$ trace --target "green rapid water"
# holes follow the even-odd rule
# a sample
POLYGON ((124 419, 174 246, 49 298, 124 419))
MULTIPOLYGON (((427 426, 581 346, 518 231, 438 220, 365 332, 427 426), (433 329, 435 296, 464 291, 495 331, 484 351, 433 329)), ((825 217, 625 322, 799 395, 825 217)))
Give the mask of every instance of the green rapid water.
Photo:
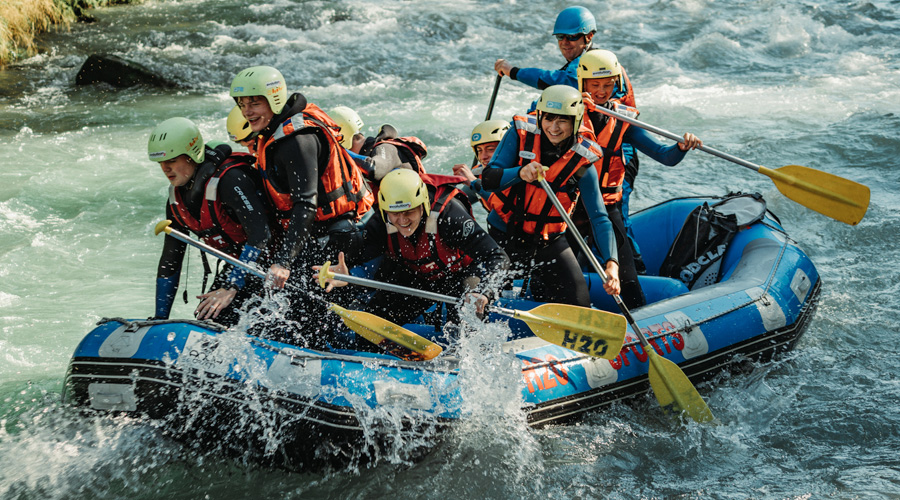
MULTIPOLYGON (((279 67, 291 86, 325 109, 346 104, 360 112, 370 136, 385 122, 429 145, 428 170, 448 174, 453 163, 472 161, 467 134, 484 117, 494 79, 493 60, 503 56, 515 64, 555 68, 563 63, 549 31, 562 2, 339 1, 149 0, 141 4, 97 10, 97 22, 45 37, 51 50, 0 72, 0 488, 0 498, 749 498, 895 498, 900 496, 900 373, 895 358, 900 290, 898 269, 900 117, 900 7, 894 2, 584 1, 602 23, 597 41, 618 53, 635 86, 643 120, 668 130, 698 134, 706 144, 762 165, 802 164, 865 183, 873 189, 869 212, 857 228, 831 221, 780 196, 768 178, 698 152, 673 169, 643 161, 632 206, 639 209, 674 196, 759 191, 814 261, 824 281, 822 302, 809 330, 791 356, 700 388, 723 425, 677 426, 662 418, 651 400, 593 416, 574 426, 527 430, 510 394, 499 392, 472 362, 472 406, 486 409, 449 436, 421 462, 314 475, 269 471, 223 457, 193 454, 190 445, 171 443, 149 422, 85 418, 59 405, 63 378, 74 347, 102 316, 145 317, 152 315, 155 271, 163 241, 151 232, 164 213, 167 181, 146 155, 147 135, 158 122, 178 114, 196 121, 207 140, 225 140, 225 118, 232 105, 226 87, 237 70, 261 63, 279 67), (183 85, 177 89, 74 87, 74 76, 88 54, 106 51, 138 62, 183 85)), ((516 82, 503 81, 493 118, 507 118, 526 109, 538 93, 516 82)), ((201 273, 196 253, 190 261, 189 293, 197 295, 201 273)), ((172 317, 189 317, 195 303, 177 302, 172 317)))

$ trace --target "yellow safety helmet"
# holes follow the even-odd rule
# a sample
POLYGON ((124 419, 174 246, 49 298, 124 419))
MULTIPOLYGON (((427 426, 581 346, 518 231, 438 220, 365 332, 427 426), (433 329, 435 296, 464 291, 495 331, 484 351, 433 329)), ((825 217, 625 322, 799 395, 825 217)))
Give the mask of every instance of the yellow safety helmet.
POLYGON ((537 110, 541 112, 574 117, 574 133, 577 133, 581 124, 584 112, 584 105, 581 93, 576 89, 567 85, 555 85, 546 88, 542 93, 536 105, 537 110))
POLYGON ((487 120, 475 126, 471 133, 470 144, 474 151, 478 145, 493 142, 499 142, 510 128, 510 123, 503 120, 487 120))
POLYGON ((203 163, 205 156, 205 149, 203 140, 197 125, 189 119, 181 117, 175 117, 161 122, 151 133, 148 143, 148 156, 151 161, 161 162, 173 159, 181 155, 185 154, 198 164, 203 163))
POLYGON ((381 181, 378 195, 379 201, 379 207, 382 213, 382 217, 387 221, 386 212, 400 212, 412 209, 420 205, 424 205, 424 216, 428 216, 430 212, 430 202, 427 187, 418 173, 412 170, 404 168, 397 168, 387 173, 381 181))
POLYGON ((287 87, 283 75, 275 68, 268 66, 255 66, 241 71, 233 78, 230 89, 230 95, 237 101, 240 96, 262 96, 266 98, 273 113, 277 115, 283 110, 287 100, 287 87))
POLYGON ((343 137, 341 144, 345 149, 351 149, 353 142, 353 136, 360 132, 364 124, 358 114, 352 109, 345 106, 338 106, 327 113, 340 127, 340 131, 343 137))
POLYGON ((252 133, 252 130, 249 123, 242 114, 241 109, 236 105, 229 114, 226 120, 226 126, 229 137, 232 141, 240 143, 240 142, 248 139, 252 133))
POLYGON ((577 73, 578 77, 578 90, 584 93, 584 80, 589 79, 595 79, 613 77, 618 77, 617 82, 619 90, 624 90, 624 85, 621 67, 614 53, 607 50, 591 50, 582 54, 579 60, 577 73))

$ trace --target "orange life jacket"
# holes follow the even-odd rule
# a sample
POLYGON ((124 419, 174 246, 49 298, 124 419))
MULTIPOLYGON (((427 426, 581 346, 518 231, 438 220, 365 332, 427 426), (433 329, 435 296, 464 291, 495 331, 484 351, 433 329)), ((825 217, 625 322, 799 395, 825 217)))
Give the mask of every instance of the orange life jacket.
MULTIPOLYGON (((566 230, 566 224, 539 183, 529 183, 521 182, 490 198, 491 207, 508 225, 507 231, 518 236, 526 235, 549 239, 550 235, 562 233, 566 230)), ((572 147, 544 173, 545 179, 557 195, 566 212, 570 214, 577 199, 576 186, 586 169, 599 164, 603 156, 600 146, 579 132, 572 147)), ((524 166, 533 161, 540 162, 540 133, 535 115, 515 116, 513 120, 519 139, 519 165, 524 166)))
POLYGON ((260 171, 265 189, 275 209, 275 216, 286 230, 290 223, 290 211, 294 205, 289 192, 279 192, 269 179, 266 170, 266 148, 275 142, 288 137, 307 127, 316 127, 322 131, 321 135, 326 139, 329 152, 329 162, 321 176, 318 187, 316 221, 325 221, 353 212, 357 220, 371 208, 375 200, 373 193, 368 189, 361 170, 340 143, 339 127, 319 106, 309 103, 303 111, 285 120, 277 130, 268 138, 259 137, 256 150, 257 154, 257 167, 260 171))
POLYGON ((204 203, 200 206, 200 216, 199 220, 192 216, 186 205, 180 191, 173 186, 169 187, 169 202, 176 222, 198 235, 207 244, 221 250, 227 251, 237 257, 242 244, 248 240, 247 236, 239 222, 235 220, 227 213, 218 197, 218 184, 223 174, 232 168, 239 167, 252 169, 254 160, 252 155, 244 153, 232 153, 216 170, 205 183, 204 203))
MULTIPOLYGON (((622 190, 626 169, 626 163, 623 157, 622 145, 623 137, 630 124, 612 117, 607 117, 603 130, 593 131, 595 140, 603 149, 604 154, 602 162, 598 165, 598 175, 600 182, 600 188, 605 205, 611 205, 620 201, 623 195, 622 190)), ((613 100, 613 111, 627 116, 631 118, 636 118, 640 114, 636 108, 624 105, 617 100, 613 100)), ((586 109, 587 119, 583 121, 593 130, 592 120, 588 116, 599 112, 589 105, 586 109)))
POLYGON ((636 102, 633 87, 627 74, 624 68, 620 66, 625 85, 627 88, 625 91, 625 95, 617 99, 618 101, 627 106, 632 107, 636 107, 636 102))
POLYGON ((387 254, 390 259, 399 262, 419 276, 428 280, 438 280, 460 271, 472 263, 473 259, 457 248, 450 247, 442 242, 438 229, 438 221, 442 212, 454 197, 465 195, 455 188, 443 185, 434 194, 429 216, 424 221, 424 230, 418 232, 418 237, 414 234, 415 241, 401 236, 397 228, 389 223, 385 223, 388 232, 387 247, 387 254))

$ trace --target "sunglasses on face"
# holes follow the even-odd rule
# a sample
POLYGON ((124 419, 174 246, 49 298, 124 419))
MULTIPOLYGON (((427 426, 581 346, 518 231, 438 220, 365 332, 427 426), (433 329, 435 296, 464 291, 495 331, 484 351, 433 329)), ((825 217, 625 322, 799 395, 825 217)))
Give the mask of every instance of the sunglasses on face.
POLYGON ((553 36, 555 36, 558 41, 566 40, 572 42, 577 41, 585 35, 581 34, 557 34, 553 36))

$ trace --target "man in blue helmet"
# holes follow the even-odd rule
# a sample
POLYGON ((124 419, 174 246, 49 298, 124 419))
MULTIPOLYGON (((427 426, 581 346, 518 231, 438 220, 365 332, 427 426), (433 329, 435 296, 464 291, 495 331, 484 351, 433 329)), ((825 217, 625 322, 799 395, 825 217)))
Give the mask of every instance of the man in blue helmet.
POLYGON ((557 38, 559 50, 566 60, 566 64, 559 70, 544 70, 536 68, 521 68, 515 67, 504 59, 499 59, 495 62, 494 69, 501 75, 510 77, 532 87, 542 90, 553 85, 566 85, 577 88, 577 68, 578 60, 583 52, 591 49, 591 44, 596 28, 595 18, 587 8, 579 6, 573 6, 563 10, 558 14, 552 34, 557 38))
MULTIPOLYGON (((574 6, 562 10, 557 16, 552 34, 557 38, 560 51, 567 61, 559 70, 546 70, 535 68, 522 68, 514 67, 504 59, 498 59, 493 67, 499 74, 541 90, 553 85, 567 85, 579 89, 578 69, 581 56, 588 51, 600 49, 593 46, 592 42, 596 28, 596 22, 593 15, 586 7, 574 6)), ((621 147, 627 173, 624 188, 623 216, 626 226, 630 226, 628 215, 628 203, 632 185, 639 168, 639 159, 631 144, 625 141, 621 147)), ((622 75, 610 98, 624 105, 633 107, 637 106, 632 85, 624 67, 619 66, 622 75)), ((644 274, 645 268, 635 242, 631 239, 634 250, 635 262, 639 273, 644 274)))

